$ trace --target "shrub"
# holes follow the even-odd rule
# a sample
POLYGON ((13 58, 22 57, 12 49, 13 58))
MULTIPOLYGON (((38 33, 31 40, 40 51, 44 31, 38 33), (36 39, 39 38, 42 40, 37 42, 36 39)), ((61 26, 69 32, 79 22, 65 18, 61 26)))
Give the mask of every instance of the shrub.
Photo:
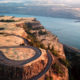
POLYGON ((50 80, 49 76, 48 78, 47 76, 46 80, 50 80))
POLYGON ((6 28, 0 28, 0 30, 4 30, 6 28))
POLYGON ((44 45, 45 44, 41 44, 40 42, 40 48, 45 49, 46 49, 44 45))
POLYGON ((53 53, 52 54, 57 57, 59 56, 57 51, 55 50, 51 52, 53 53))
POLYGON ((67 59, 63 59, 59 58, 59 61, 64 65, 67 67, 70 67, 70 64, 68 60, 67 59))
POLYGON ((51 52, 54 56, 58 57, 58 53, 54 48, 54 47, 53 45, 51 49, 49 44, 47 49, 51 51, 51 52))
MULTIPOLYGON (((36 36, 35 38, 35 32, 33 35, 30 31, 32 28, 32 24, 31 23, 27 23, 27 27, 26 24, 23 26, 24 29, 28 35, 28 37, 27 38, 31 40, 29 43, 29 45, 40 48, 46 49, 44 45, 45 44, 43 44, 37 40, 36 36)), ((37 29, 38 29, 38 28, 37 27, 37 29)))
POLYGON ((15 20, 2 20, 4 19, 0 20, 0 22, 15 22, 15 20))
POLYGON ((46 35, 48 33, 45 31, 40 30, 39 33, 39 35, 46 35))
POLYGON ((53 80, 53 78, 52 77, 46 76, 45 80, 53 80))
POLYGON ((50 80, 53 80, 53 77, 50 77, 50 80))
POLYGON ((45 80, 50 80, 50 77, 46 75, 45 80))
POLYGON ((37 30, 44 29, 43 27, 35 27, 37 28, 33 28, 33 30, 37 30))
POLYGON ((53 45, 51 51, 54 51, 54 47, 53 45))
POLYGON ((64 72, 60 65, 56 63, 52 65, 52 68, 54 73, 59 75, 63 75, 64 73, 64 72))
POLYGON ((32 28, 32 24, 31 23, 27 23, 27 26, 30 31, 32 28))
MULTIPOLYGON (((32 40, 28 43, 32 46, 40 48, 39 47, 41 46, 39 40, 38 42, 36 38, 33 34, 29 33, 28 34, 28 39, 32 40)), ((42 47, 43 47, 43 46, 42 45, 42 47)))
POLYGON ((4 17, 4 15, 0 15, 0 17, 4 17))

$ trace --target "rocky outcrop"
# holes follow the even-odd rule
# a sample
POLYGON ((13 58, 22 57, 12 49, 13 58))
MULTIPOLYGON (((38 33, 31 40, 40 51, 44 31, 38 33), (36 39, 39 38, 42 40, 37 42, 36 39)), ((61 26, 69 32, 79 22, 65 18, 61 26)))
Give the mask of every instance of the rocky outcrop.
POLYGON ((52 62, 53 60, 52 65, 56 64, 55 63, 59 64, 57 65, 62 67, 59 69, 62 71, 60 72, 64 74, 58 75, 60 74, 55 74, 55 72, 51 69, 53 69, 52 66, 50 67, 48 71, 43 75, 45 76, 43 76, 38 80, 46 80, 46 74, 47 76, 50 80, 50 76, 52 79, 59 80, 68 80, 68 76, 69 78, 68 73, 68 69, 63 65, 59 62, 58 58, 61 58, 62 59, 66 59, 64 52, 63 45, 59 42, 57 37, 48 31, 41 25, 39 21, 38 20, 36 25, 35 22, 36 23, 34 20, 33 24, 29 23, 26 23, 25 27, 29 30, 29 34, 33 36, 35 36, 36 40, 40 42, 40 43, 44 45, 45 49, 49 47, 51 50, 54 46, 54 51, 55 49, 58 55, 58 57, 57 59, 57 57, 53 56, 51 52, 51 55, 53 59, 52 62), (35 27, 34 25, 35 24, 35 27))
POLYGON ((65 66, 61 64, 55 56, 53 56, 51 52, 49 52, 52 57, 52 61, 53 61, 50 67, 46 73, 41 77, 40 76, 39 80, 48 80, 46 79, 53 80, 69 80, 68 70, 65 66), (53 67, 56 65, 57 65, 57 67, 53 67), (57 71, 61 70, 60 71, 60 72, 57 71))
POLYGON ((41 43, 47 48, 50 47, 50 48, 55 47, 53 48, 57 51, 58 55, 62 58, 66 58, 65 57, 63 46, 59 41, 57 37, 50 32, 45 29, 40 23, 39 21, 35 21, 27 23, 26 24, 25 26, 28 28, 30 28, 30 32, 35 35, 33 36, 36 36, 37 40, 41 43))
POLYGON ((23 79, 21 80, 28 80, 37 75, 43 70, 45 70, 43 69, 47 66, 46 65, 47 62, 43 60, 39 61, 33 64, 23 68, 23 73, 22 71, 23 77, 23 79))
POLYGON ((44 69, 46 65, 46 61, 42 60, 40 61, 34 62, 33 64, 23 67, 19 67, 11 66, 7 65, 9 66, 3 65, 0 64, 0 80, 28 80, 37 75, 43 70, 44 70, 44 69))
MULTIPOLYGON (((7 19, 6 17, 4 17, 0 19, 4 19, 5 18, 4 22, 1 22, 0 26, 0 27, 5 29, 0 30, 1 33, 5 33, 17 35, 19 38, 23 38, 21 39, 22 41, 16 46, 26 46, 25 43, 25 39, 27 43, 26 44, 30 46, 33 46, 33 50, 35 46, 36 47, 40 50, 41 50, 41 55, 39 54, 40 56, 32 61, 28 63, 23 64, 22 66, 18 65, 19 63, 17 62, 16 66, 11 62, 11 66, 9 65, 5 65, 5 62, 4 65, 2 64, 4 61, 4 59, 2 58, 3 61, 0 61, 1 63, 0 68, 1 66, 0 73, 1 75, 0 76, 1 80, 3 79, 4 80, 33 80, 33 79, 35 76, 39 76, 40 74, 41 73, 42 75, 37 79, 42 80, 48 80, 46 79, 55 80, 53 79, 58 80, 68 80, 68 71, 67 67, 66 67, 58 60, 61 59, 66 59, 66 57, 64 53, 63 45, 59 42, 57 37, 50 32, 45 29, 40 23, 39 21, 38 21, 34 18, 22 18, 8 17, 9 22, 11 19, 11 22, 6 23, 7 19), (50 51, 46 52, 46 49, 50 51), (48 67, 48 63, 50 63, 49 65, 48 67), (44 71, 44 74, 42 74, 43 73, 44 71)), ((17 41, 15 42, 17 42, 21 41, 17 38, 17 41)), ((14 43, 15 41, 16 37, 15 39, 14 37, 14 43)), ((13 40, 12 38, 11 42, 13 40)), ((2 53, 2 52, 0 53, 1 55, 2 53)), ((13 53, 15 53, 16 56, 16 52, 13 53)), ((4 52, 2 49, 1 50, 4 52)), ((21 60, 20 63, 22 62, 21 60)), ((9 45, 11 45, 10 43, 9 45)), ((12 50, 14 51, 14 49, 12 50)), ((24 52, 23 50, 22 52, 24 52)), ((12 57, 11 55, 10 57, 12 57)), ((25 55, 24 57, 26 57, 25 55)), ((8 63, 9 64, 10 62, 8 63)))

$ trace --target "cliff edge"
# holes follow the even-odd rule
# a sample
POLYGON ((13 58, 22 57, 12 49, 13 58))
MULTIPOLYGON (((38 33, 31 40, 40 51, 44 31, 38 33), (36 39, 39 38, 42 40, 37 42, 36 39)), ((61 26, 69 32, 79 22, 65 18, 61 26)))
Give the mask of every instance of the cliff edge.
POLYGON ((68 80, 68 64, 66 60, 66 57, 64 52, 63 45, 59 42, 57 37, 50 32, 45 29, 40 23, 40 22, 35 19, 37 18, 18 18, 11 16, 2 16, 4 17, 0 17, 0 51, 0 79, 7 80, 39 80, 68 80))

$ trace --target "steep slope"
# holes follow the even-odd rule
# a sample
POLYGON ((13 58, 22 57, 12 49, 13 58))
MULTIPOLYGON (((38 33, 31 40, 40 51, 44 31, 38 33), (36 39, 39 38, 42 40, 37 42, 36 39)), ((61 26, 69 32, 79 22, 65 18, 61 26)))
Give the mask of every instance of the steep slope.
POLYGON ((80 80, 80 74, 79 76, 80 72, 80 50, 70 47, 66 45, 64 45, 65 54, 71 65, 69 68, 70 80, 80 80))
POLYGON ((7 80, 41 80, 60 80, 68 80, 68 74, 67 63, 65 63, 66 59, 63 48, 63 45, 59 42, 57 37, 51 33, 46 30, 40 23, 39 21, 38 21, 34 18, 18 18, 10 16, 3 16, 1 17, 0 18, 0 39, 1 43, 0 48, 0 75, 0 79, 7 80), (61 62, 62 61, 64 62, 61 62))

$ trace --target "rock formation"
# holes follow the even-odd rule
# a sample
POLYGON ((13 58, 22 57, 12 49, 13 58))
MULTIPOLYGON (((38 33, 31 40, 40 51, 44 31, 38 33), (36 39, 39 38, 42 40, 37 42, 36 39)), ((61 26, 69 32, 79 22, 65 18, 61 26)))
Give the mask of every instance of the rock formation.
POLYGON ((65 63, 64 62, 66 59, 65 53, 64 52, 63 45, 59 42, 57 37, 48 31, 41 25, 39 21, 38 21, 34 18, 18 18, 10 16, 2 16, 4 17, 0 17, 0 51, 0 80, 68 80, 68 70, 65 63), (61 62, 62 60, 63 62, 63 63, 61 62))

